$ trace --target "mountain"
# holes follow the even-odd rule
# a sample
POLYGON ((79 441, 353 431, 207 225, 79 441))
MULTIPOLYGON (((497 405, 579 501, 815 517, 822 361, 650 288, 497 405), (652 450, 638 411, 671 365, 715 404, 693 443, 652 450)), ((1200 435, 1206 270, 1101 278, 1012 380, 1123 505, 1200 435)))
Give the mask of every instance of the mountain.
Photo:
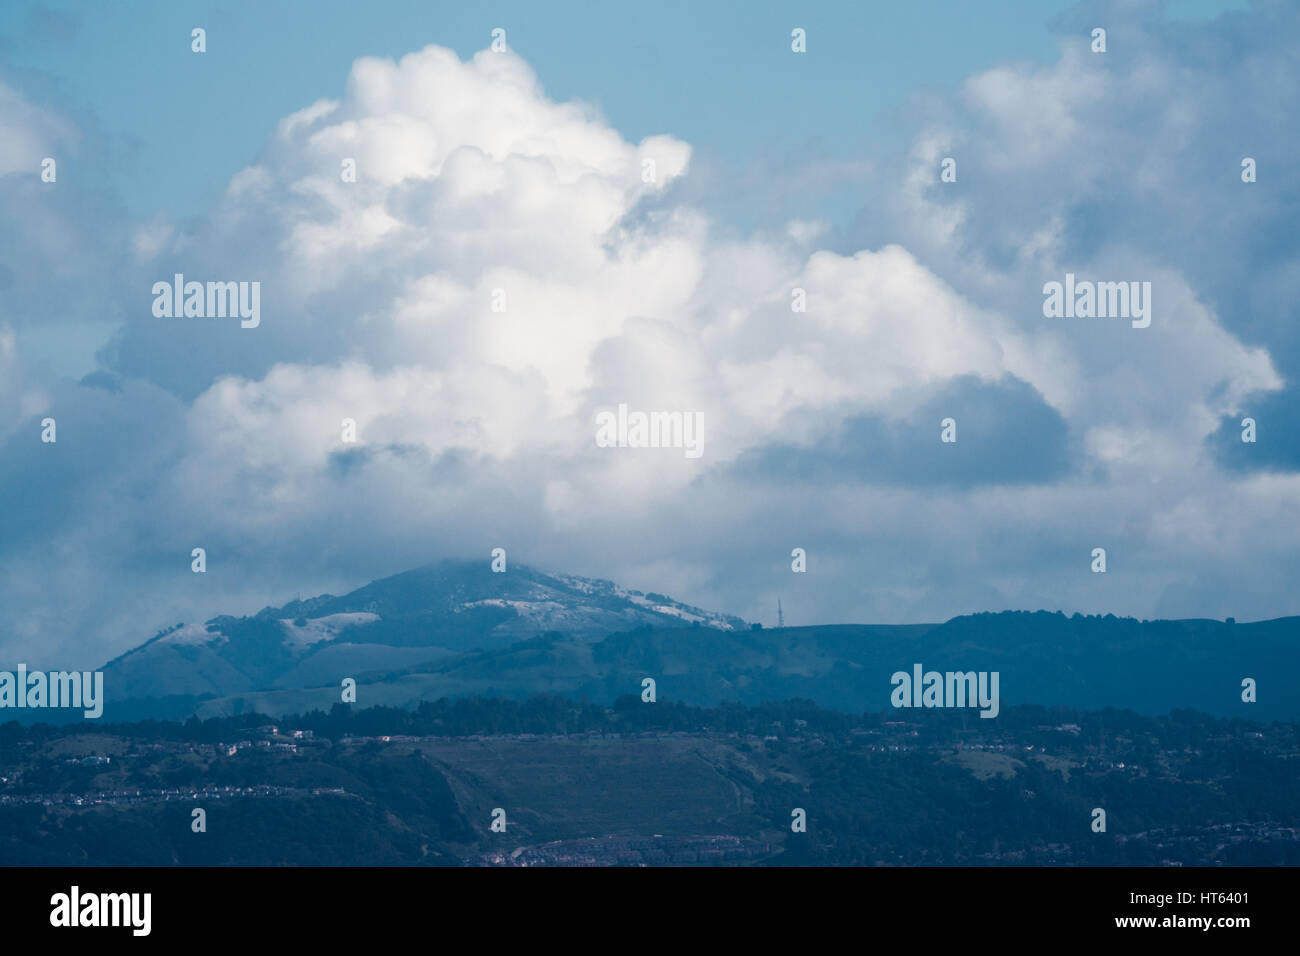
MULTIPOLYGON (((1155 621, 1023 611, 966 615, 941 624, 855 625, 751 629, 742 621, 601 581, 546 573, 519 566, 497 575, 481 563, 448 562, 385 578, 341 597, 325 595, 245 617, 218 617, 203 625, 175 626, 105 666, 107 720, 265 713, 277 715, 329 709, 340 700, 341 680, 356 680, 358 706, 412 707, 422 701, 473 696, 523 698, 545 692, 607 703, 641 691, 644 677, 655 679, 659 699, 708 706, 805 698, 835 710, 877 712, 891 705, 892 675, 920 663, 925 671, 998 672, 1000 705, 1037 704, 1092 710, 1115 707, 1153 715, 1183 709, 1263 720, 1300 718, 1300 617, 1240 624, 1210 620, 1155 621), (1257 681, 1257 702, 1241 701, 1244 678, 1257 681)), ((899 709, 900 719, 920 719, 923 709, 899 709)))
POLYGON ((741 619, 697 609, 658 594, 625 589, 605 580, 548 574, 517 564, 504 573, 492 573, 484 562, 441 562, 379 580, 341 597, 326 595, 265 609, 250 617, 219 616, 203 624, 177 624, 103 667, 110 702, 135 701, 132 711, 147 712, 149 700, 170 713, 199 697, 224 697, 255 691, 337 684, 341 676, 434 662, 466 652, 502 648, 545 632, 561 632, 578 641, 594 641, 614 632, 645 626, 701 625, 723 632, 747 627, 741 619))
MULTIPOLYGON (((866 626, 844 625, 735 631, 694 628, 640 628, 593 642, 551 633, 507 647, 466 653, 427 664, 358 676, 358 705, 407 707, 443 697, 527 697, 542 692, 606 703, 640 692, 642 678, 653 677, 659 699, 709 707, 732 700, 748 705, 799 698, 842 712, 878 712, 891 706, 892 675, 920 663, 926 671, 998 671, 1000 706, 1035 704, 1093 710, 1114 707, 1152 716, 1186 708, 1217 716, 1291 720, 1300 717, 1300 617, 1236 625, 1212 620, 1150 621, 1038 611, 966 615, 939 625, 866 626), (1256 680, 1258 700, 1248 704, 1241 699, 1243 677, 1256 680)), ((330 708, 339 698, 337 679, 327 688, 271 691, 203 702, 198 712, 203 717, 253 712, 280 714, 330 708)), ((898 709, 899 720, 924 720, 925 709, 898 709)))

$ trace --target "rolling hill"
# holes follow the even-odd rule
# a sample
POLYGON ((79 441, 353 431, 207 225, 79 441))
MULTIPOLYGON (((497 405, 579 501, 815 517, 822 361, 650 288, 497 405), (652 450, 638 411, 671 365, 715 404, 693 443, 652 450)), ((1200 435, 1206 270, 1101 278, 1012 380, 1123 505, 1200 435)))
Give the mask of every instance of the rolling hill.
POLYGON ((746 627, 741 619, 693 608, 657 594, 624 589, 608 581, 545 573, 514 564, 507 573, 492 573, 485 562, 442 562, 378 580, 341 597, 326 595, 293 602, 246 617, 221 616, 200 624, 177 624, 103 667, 111 701, 133 713, 151 714, 150 707, 173 714, 197 697, 228 697, 249 692, 337 684, 340 676, 392 669, 449 658, 468 651, 502 648, 544 632, 560 631, 580 641, 595 640, 618 631, 648 625, 701 624, 723 632, 746 627))
POLYGON ((112 720, 327 710, 339 701, 343 678, 358 682, 357 706, 411 707, 422 701, 473 696, 524 698, 544 692, 605 702, 641 692, 643 678, 655 679, 659 698, 704 706, 803 698, 840 711, 877 711, 890 706, 891 674, 921 664, 925 670, 998 672, 1001 705, 1036 704, 1092 709, 1115 707, 1153 715, 1180 709, 1265 720, 1300 717, 1300 617, 1239 624, 1210 620, 1154 621, 1043 612, 969 614, 938 625, 834 625, 772 629, 749 628, 740 620, 601 581, 545 573, 521 566, 496 575, 481 564, 444 563, 382 579, 341 597, 325 595, 240 618, 219 616, 203 626, 175 626, 106 666, 106 717, 112 720), (1258 701, 1245 703, 1241 691, 1243 678, 1256 680, 1258 701))

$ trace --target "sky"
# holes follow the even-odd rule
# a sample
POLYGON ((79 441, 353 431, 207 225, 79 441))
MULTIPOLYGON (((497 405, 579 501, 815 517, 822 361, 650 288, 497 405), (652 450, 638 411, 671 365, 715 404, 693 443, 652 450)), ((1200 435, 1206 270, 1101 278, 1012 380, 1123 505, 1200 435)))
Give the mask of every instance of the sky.
POLYGON ((96 666, 169 625, 336 592, 439 558, 487 559, 493 547, 538 568, 600 577, 770 624, 780 597, 788 623, 901 623, 1007 608, 1249 620, 1300 613, 1296 522, 1300 493, 1296 235, 1300 10, 1286 2, 1016 2, 992 4, 490 4, 6 4, 0 14, 0 651, 35 666, 96 666), (705 452, 597 447, 596 414, 619 406, 700 414, 705 452), (261 322, 156 315, 154 285, 179 273, 192 280, 260 283, 261 322), (1151 323, 1044 315, 1044 283, 1079 280, 1150 283, 1151 323), (191 573, 192 548, 207 550, 207 572, 191 573), (357 442, 341 441, 341 419, 357 422, 357 442), (807 573, 791 571, 792 549, 807 552, 807 573), (953 418, 958 441, 941 442, 941 421, 953 418), (1241 441, 1243 417, 1256 420, 1256 442, 1241 441), (206 52, 191 50, 192 28, 206 30, 206 52), (792 29, 806 30, 806 53, 791 50, 792 29), (1106 52, 1093 51, 1093 28, 1106 28, 1106 52))

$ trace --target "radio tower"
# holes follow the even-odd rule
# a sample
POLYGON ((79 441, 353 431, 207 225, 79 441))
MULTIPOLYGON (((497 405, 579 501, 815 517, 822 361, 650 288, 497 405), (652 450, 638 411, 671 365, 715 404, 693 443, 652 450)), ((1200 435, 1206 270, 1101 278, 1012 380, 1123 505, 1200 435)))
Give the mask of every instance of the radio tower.
POLYGON ((778 599, 778 627, 784 627, 784 621, 783 612, 780 599, 778 599))

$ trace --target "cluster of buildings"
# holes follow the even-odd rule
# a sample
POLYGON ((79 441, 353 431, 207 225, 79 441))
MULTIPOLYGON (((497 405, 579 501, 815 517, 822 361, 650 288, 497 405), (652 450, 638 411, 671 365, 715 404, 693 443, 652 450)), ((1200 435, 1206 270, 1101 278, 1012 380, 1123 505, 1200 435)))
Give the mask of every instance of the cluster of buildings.
POLYGON ((668 837, 657 835, 651 838, 613 836, 553 842, 484 854, 474 861, 481 866, 567 866, 572 867, 682 865, 711 865, 723 862, 731 863, 770 856, 774 848, 768 841, 731 835, 668 837))
POLYGON ((346 792, 340 788, 316 788, 306 789, 267 785, 248 787, 228 786, 180 787, 145 789, 95 791, 82 794, 62 794, 0 795, 0 806, 31 804, 54 806, 130 805, 180 800, 194 802, 241 798, 258 798, 333 794, 341 795, 346 792))

